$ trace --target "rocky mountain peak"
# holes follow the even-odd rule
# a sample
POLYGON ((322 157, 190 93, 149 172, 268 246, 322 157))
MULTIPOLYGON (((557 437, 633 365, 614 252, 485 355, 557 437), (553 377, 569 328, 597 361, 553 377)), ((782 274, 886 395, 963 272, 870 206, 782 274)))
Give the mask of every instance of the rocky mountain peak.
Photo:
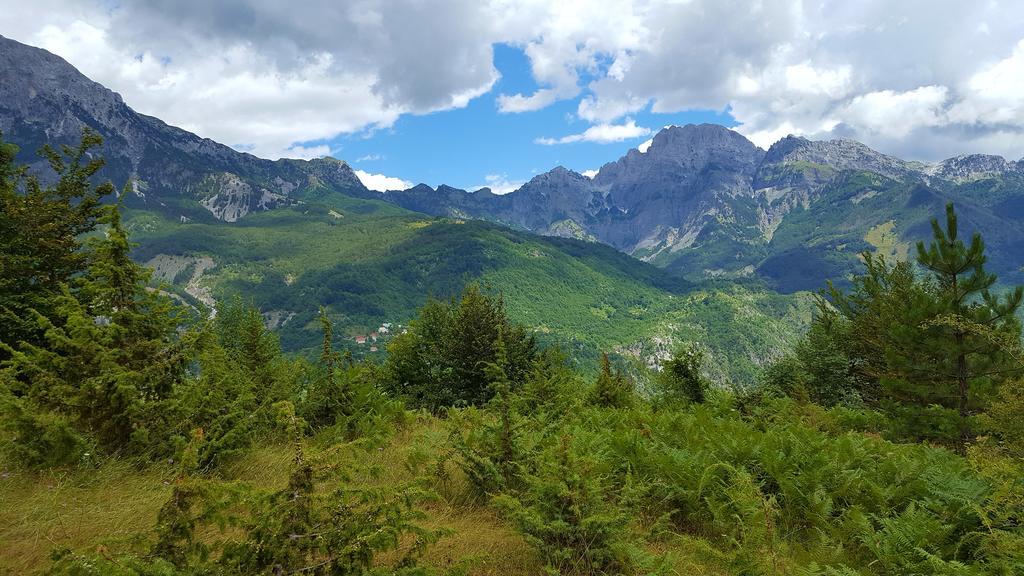
POLYGON ((799 161, 828 166, 840 170, 861 170, 874 172, 893 179, 904 179, 915 176, 916 171, 909 163, 900 159, 880 153, 857 141, 846 139, 838 139, 823 141, 814 141, 791 135, 780 140, 770 147, 764 157, 764 164, 775 164, 799 161))
POLYGON ((434 193, 435 189, 428 185, 424 183, 420 183, 416 185, 404 191, 404 192, 421 194, 428 193, 434 193))
POLYGON ((697 154, 711 155, 718 153, 749 155, 754 153, 758 148, 738 132, 717 124, 690 124, 683 126, 669 126, 662 129, 655 135, 649 148, 644 154, 650 157, 668 157, 683 158, 697 154))
POLYGON ((6 139, 21 146, 21 159, 45 180, 52 177, 52 170, 33 153, 43 145, 78 144, 84 126, 93 129, 105 139, 100 152, 107 163, 103 174, 119 187, 129 180, 136 182, 136 194, 129 201, 156 209, 179 206, 181 218, 201 217, 204 210, 218 219, 233 222, 251 212, 294 203, 293 195, 311 187, 361 195, 367 191, 347 163, 328 157, 309 161, 288 159, 271 161, 248 154, 167 124, 157 118, 137 113, 116 93, 85 77, 67 61, 49 52, 0 36, 0 129, 6 139), (184 203, 177 201, 183 196, 192 201, 184 203))
POLYGON ((436 192, 446 194, 451 194, 455 193, 460 194, 465 194, 466 192, 465 190, 457 188, 443 184, 442 184, 437 187, 436 192))
POLYGON ((932 166, 929 170, 929 174, 941 178, 958 182, 974 180, 988 176, 1001 175, 1008 172, 1020 170, 1024 167, 1021 163, 1008 161, 1003 156, 980 154, 971 154, 958 156, 944 160, 932 166))
POLYGON ((618 160, 604 165, 594 178, 595 184, 604 189, 631 187, 633 183, 652 178, 661 181, 687 184, 709 169, 719 173, 731 173, 751 176, 765 153, 740 134, 723 126, 711 124, 692 125, 665 127, 655 135, 649 148, 643 153, 634 149, 618 160))
POLYGON ((581 174, 572 170, 568 169, 563 166, 557 166, 547 172, 535 176, 521 188, 527 188, 533 186, 560 185, 576 185, 584 183, 589 183, 589 179, 581 174))

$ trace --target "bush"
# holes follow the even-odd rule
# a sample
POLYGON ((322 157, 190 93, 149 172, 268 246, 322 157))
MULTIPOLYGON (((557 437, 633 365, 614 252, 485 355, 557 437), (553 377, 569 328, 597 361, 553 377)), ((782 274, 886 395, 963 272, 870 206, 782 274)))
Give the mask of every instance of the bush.
POLYGON ((598 377, 593 386, 588 397, 589 404, 605 408, 627 408, 635 404, 636 399, 635 382, 618 369, 613 372, 607 352, 601 355, 600 371, 598 377))
POLYGON ((426 408, 435 411, 448 406, 482 405, 490 399, 492 392, 486 367, 496 361, 499 333, 505 348, 504 370, 515 388, 523 383, 536 355, 536 342, 523 327, 513 324, 507 316, 502 299, 486 295, 476 284, 468 284, 459 298, 444 302, 436 300, 429 301, 410 324, 409 331, 394 338, 389 345, 386 367, 386 389, 395 396, 404 398, 410 406, 426 408))
POLYGON ((694 345, 689 345, 678 348, 671 358, 663 362, 657 381, 657 390, 661 399, 669 403, 704 403, 706 395, 709 384, 702 373, 704 358, 703 352, 694 345))
POLYGON ((501 495, 495 499, 495 504, 511 520, 518 531, 542 554, 550 571, 559 574, 630 574, 640 563, 642 555, 629 539, 628 514, 608 498, 607 481, 595 473, 590 462, 574 454, 571 438, 563 436, 559 444, 543 456, 537 473, 528 476, 523 490, 517 495, 501 495))
POLYGON ((21 465, 32 468, 46 468, 79 464, 87 460, 91 454, 95 454, 95 446, 91 439, 80 433, 66 416, 55 412, 41 410, 27 399, 14 397, 0 381, 0 429, 10 438, 5 447, 11 459, 21 465))
POLYGON ((1012 379, 1003 383, 984 420, 985 426, 1001 440, 1009 454, 1019 457, 1024 457, 1024 379, 1012 379))
MULTIPOLYGON (((159 512, 156 529, 157 541, 148 554, 134 552, 113 556, 101 547, 96 554, 78 554, 64 549, 55 554, 49 574, 65 576, 105 575, 152 576, 283 574, 344 575, 394 574, 403 575, 424 574, 415 564, 426 546, 435 541, 439 533, 419 527, 415 522, 424 516, 415 507, 429 495, 413 484, 383 488, 329 488, 324 482, 338 479, 333 466, 321 467, 306 458, 299 448, 287 485, 278 490, 260 491, 240 484, 217 482, 188 477, 186 464, 172 490, 171 497, 159 512), (411 538, 414 543, 388 568, 377 565, 379 552, 395 550, 411 538), (225 532, 226 525, 236 528, 225 532)), ((303 423, 285 410, 290 435, 299 433, 303 423)), ((193 461, 202 438, 198 435, 186 450, 193 461)))

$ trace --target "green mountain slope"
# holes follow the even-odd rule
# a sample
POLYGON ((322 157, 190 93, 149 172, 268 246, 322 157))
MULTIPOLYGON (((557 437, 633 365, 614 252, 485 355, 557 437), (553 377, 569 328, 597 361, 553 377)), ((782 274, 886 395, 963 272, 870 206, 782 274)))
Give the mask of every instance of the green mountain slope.
POLYGON ((967 237, 974 232, 982 232, 988 246, 989 266, 999 274, 1001 282, 1011 284, 1024 282, 1020 252, 1024 245, 1024 228, 1019 223, 1024 211, 1024 183, 1015 173, 962 183, 943 183, 933 186, 918 182, 893 180, 875 173, 860 171, 845 171, 837 174, 822 187, 817 198, 806 205, 794 207, 778 226, 766 248, 767 255, 756 263, 756 272, 784 293, 808 288, 808 277, 828 278, 841 283, 861 266, 859 252, 869 250, 900 260, 915 257, 916 243, 931 237, 930 220, 943 213, 945 203, 955 202, 960 218, 962 236, 967 237))
POLYGON ((733 377, 742 383, 751 383, 759 365, 789 345, 810 316, 809 298, 774 295, 757 286, 697 286, 604 245, 568 239, 539 237, 485 222, 430 218, 383 202, 330 194, 291 207, 255 213, 235 223, 182 221, 156 211, 130 210, 126 219, 136 243, 135 258, 156 268, 158 277, 191 302, 211 304, 237 294, 258 304, 288 350, 314 349, 320 338, 314 318, 320 305, 327 307, 348 347, 357 355, 382 354, 387 335, 359 345, 354 338, 373 333, 386 323, 392 332, 409 320, 430 294, 442 298, 457 293, 467 281, 477 281, 504 296, 512 317, 532 327, 543 341, 564 345, 579 363, 587 365, 604 349, 651 364, 670 351, 674 343, 693 340, 704 344, 713 356, 714 374, 721 379, 733 377))

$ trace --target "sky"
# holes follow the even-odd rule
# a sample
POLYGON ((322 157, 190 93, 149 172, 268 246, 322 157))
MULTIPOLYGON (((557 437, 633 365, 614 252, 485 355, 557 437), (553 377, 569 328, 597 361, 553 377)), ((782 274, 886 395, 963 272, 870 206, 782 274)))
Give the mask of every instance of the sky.
POLYGON ((264 158, 333 156, 348 161, 370 189, 403 188, 419 182, 509 192, 536 174, 560 165, 586 173, 646 142, 661 126, 712 121, 733 128, 764 148, 790 133, 815 139, 854 138, 886 153, 913 160, 934 161, 963 153, 991 153, 1019 160, 1024 154, 1024 1, 873 0, 561 0, 218 0, 0 0, 0 34, 59 54, 91 78, 116 91, 136 110, 264 158))

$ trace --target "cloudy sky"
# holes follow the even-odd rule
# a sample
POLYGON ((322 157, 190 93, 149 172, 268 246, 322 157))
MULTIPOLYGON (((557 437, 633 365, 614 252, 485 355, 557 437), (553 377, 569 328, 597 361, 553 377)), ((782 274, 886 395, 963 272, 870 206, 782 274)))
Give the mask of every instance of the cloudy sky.
POLYGON ((0 0, 0 34, 59 54, 95 80, 119 92, 137 110, 243 150, 268 158, 332 155, 349 161, 371 187, 398 187, 417 182, 507 190, 558 163, 580 171, 596 168, 646 140, 662 125, 712 121, 736 128, 763 148, 790 132, 814 138, 853 137, 887 153, 920 160, 934 160, 966 152, 997 153, 1016 160, 1024 155, 1024 2, 914 0, 761 1, 473 0, 150 0, 0 0))

